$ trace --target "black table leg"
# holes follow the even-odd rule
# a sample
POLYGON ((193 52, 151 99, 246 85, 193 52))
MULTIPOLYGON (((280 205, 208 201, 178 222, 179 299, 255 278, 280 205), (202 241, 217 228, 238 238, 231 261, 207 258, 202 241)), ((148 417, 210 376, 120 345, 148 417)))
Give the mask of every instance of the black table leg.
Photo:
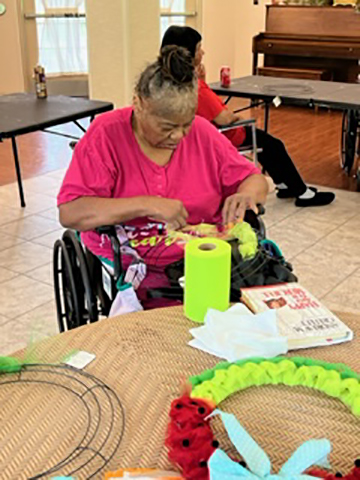
POLYGON ((21 207, 25 207, 26 206, 25 201, 22 183, 20 167, 17 148, 16 142, 16 138, 15 137, 11 137, 13 152, 17 177, 21 207))
POLYGON ((268 130, 269 118, 270 106, 268 102, 265 102, 264 120, 264 131, 267 132, 268 130))

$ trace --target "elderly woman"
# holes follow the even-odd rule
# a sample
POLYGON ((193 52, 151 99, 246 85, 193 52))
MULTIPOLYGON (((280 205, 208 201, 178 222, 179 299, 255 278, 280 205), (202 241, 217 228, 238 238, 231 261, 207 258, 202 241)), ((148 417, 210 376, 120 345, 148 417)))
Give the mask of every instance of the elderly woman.
MULTIPOLYGON (((262 151, 258 156, 259 161, 273 179, 278 189, 277 196, 281 198, 296 198, 295 205, 299 207, 320 206, 330 204, 336 196, 331 192, 318 192, 315 188, 307 186, 302 179, 287 151, 282 141, 272 136, 261 129, 257 129, 257 142, 262 151)), ((218 126, 226 125, 239 121, 241 117, 227 109, 220 99, 209 87, 205 81, 205 70, 202 63, 204 52, 202 48, 202 37, 198 32, 190 27, 170 26, 165 33, 162 42, 162 47, 171 45, 175 45, 186 48, 192 56, 199 78, 199 93, 197 115, 204 117, 218 126)), ((251 127, 238 127, 224 133, 235 147, 252 144, 251 127)))
MULTIPOLYGON (((132 106, 101 115, 91 125, 87 133, 77 145, 58 197, 61 225, 81 231, 82 241, 96 255, 112 261, 113 255, 110 242, 96 233, 95 228, 104 225, 123 225, 132 247, 147 265, 147 273, 137 292, 145 307, 151 306, 146 298, 146 288, 167 286, 168 282, 164 270, 165 266, 181 259, 183 255, 183 248, 168 239, 165 228, 178 229, 203 222, 214 224, 233 222, 242 218, 247 208, 256 211, 256 204, 265 202, 268 189, 266 180, 254 165, 238 154, 237 150, 207 120, 195 116, 197 105, 197 78, 191 56, 184 48, 168 47, 163 49, 157 61, 149 65, 140 76, 136 86, 132 106)), ((124 258, 125 263, 130 264, 130 259, 124 258)))

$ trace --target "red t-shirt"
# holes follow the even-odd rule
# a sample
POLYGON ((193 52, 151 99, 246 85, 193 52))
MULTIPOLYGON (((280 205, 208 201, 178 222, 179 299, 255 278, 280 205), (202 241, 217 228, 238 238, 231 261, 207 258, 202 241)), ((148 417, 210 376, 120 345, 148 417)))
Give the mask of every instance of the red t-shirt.
MULTIPOLYGON (((226 107, 221 100, 210 88, 204 80, 198 79, 198 102, 197 115, 201 116, 207 119, 208 121, 213 122, 214 120, 226 107)), ((238 127, 238 128, 224 132, 223 134, 230 140, 233 145, 237 147, 243 144, 245 137, 245 131, 243 127, 238 127)))

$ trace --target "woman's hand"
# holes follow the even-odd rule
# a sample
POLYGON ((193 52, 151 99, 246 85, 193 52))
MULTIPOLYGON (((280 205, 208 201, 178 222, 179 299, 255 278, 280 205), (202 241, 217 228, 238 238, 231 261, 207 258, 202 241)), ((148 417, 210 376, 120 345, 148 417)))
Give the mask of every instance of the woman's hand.
POLYGON ((152 197, 148 199, 149 203, 149 217, 154 220, 163 222, 167 223, 169 228, 173 230, 177 230, 185 227, 187 222, 188 213, 183 204, 180 200, 170 199, 158 197, 152 197))
POLYGON ((222 212, 223 221, 225 225, 232 222, 242 221, 244 217, 247 210, 253 210, 258 215, 258 211, 254 197, 252 195, 245 193, 237 193, 228 197, 225 201, 222 212))
POLYGON ((205 66, 201 63, 196 67, 196 71, 198 78, 204 81, 206 81, 206 71, 205 66))

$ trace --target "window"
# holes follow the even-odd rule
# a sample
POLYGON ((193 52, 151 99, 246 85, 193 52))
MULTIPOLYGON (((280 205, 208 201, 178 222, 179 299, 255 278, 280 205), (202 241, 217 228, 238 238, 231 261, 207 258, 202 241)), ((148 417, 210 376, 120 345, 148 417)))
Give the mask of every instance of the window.
POLYGON ((36 18, 39 54, 39 63, 45 67, 46 74, 72 74, 87 73, 88 69, 87 54, 87 39, 85 9, 85 0, 35 0, 36 14, 48 15, 46 18, 36 18), (83 14, 84 16, 80 18, 75 18, 70 16, 66 18, 70 14, 83 14))
MULTIPOLYGON (((190 23, 189 21, 192 17, 186 16, 192 13, 195 18, 197 7, 196 9, 197 0, 160 0, 161 17, 160 32, 161 39, 169 26, 174 25, 185 25, 190 23), (178 15, 174 16, 173 14, 180 14, 184 12, 184 15, 178 15)), ((194 26, 193 21, 191 26, 194 26)))

